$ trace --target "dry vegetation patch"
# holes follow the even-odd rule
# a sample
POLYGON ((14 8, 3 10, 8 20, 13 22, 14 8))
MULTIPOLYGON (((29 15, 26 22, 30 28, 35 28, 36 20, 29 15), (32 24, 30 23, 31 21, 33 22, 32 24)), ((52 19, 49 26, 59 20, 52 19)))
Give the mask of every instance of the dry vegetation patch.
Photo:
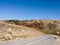
POLYGON ((3 41, 14 40, 22 39, 23 37, 23 39, 33 37, 41 36, 41 33, 33 29, 27 27, 15 25, 2 22, 0 22, 0 41, 3 41))

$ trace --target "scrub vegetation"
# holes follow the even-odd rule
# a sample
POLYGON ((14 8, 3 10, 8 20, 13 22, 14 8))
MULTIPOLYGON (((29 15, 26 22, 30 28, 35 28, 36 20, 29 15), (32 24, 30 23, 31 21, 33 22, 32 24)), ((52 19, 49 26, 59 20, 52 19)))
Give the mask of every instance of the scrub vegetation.
POLYGON ((45 33, 45 34, 49 34, 60 35, 60 20, 49 20, 43 19, 45 20, 4 20, 4 22, 17 25, 22 26, 33 28, 39 30, 37 31, 41 31, 45 33))

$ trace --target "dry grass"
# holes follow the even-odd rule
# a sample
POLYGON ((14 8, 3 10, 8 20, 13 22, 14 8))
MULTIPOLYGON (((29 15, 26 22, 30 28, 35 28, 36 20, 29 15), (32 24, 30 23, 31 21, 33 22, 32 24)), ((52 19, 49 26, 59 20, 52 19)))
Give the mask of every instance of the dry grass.
POLYGON ((30 28, 22 26, 14 25, 3 22, 0 22, 0 41, 4 41, 13 40, 17 40, 23 38, 23 39, 31 37, 35 37, 43 35, 43 33, 41 34, 40 32, 30 28))

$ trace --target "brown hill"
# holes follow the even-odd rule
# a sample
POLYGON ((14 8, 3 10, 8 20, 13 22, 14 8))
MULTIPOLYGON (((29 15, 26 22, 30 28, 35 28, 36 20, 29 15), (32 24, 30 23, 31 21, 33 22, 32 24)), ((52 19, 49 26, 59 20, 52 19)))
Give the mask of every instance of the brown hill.
POLYGON ((4 22, 14 24, 23 26, 33 28, 37 28, 38 30, 48 34, 51 34, 60 35, 60 20, 4 20, 4 22))
POLYGON ((15 25, 6 23, 4 22, 0 22, 0 41, 13 40, 23 39, 21 38, 25 39, 23 38, 35 37, 43 35, 43 33, 35 30, 34 29, 22 26, 15 25))

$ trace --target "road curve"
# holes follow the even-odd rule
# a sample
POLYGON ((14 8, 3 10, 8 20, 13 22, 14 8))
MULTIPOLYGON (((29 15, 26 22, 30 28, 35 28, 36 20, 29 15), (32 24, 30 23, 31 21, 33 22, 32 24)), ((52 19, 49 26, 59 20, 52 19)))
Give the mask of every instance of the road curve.
POLYGON ((58 41, 58 37, 51 35, 46 35, 48 36, 40 37, 39 37, 27 39, 22 40, 12 41, 0 42, 0 45, 57 45, 58 41))
POLYGON ((42 39, 39 39, 33 42, 26 44, 27 45, 57 45, 58 44, 58 40, 56 36, 49 36, 42 39))

